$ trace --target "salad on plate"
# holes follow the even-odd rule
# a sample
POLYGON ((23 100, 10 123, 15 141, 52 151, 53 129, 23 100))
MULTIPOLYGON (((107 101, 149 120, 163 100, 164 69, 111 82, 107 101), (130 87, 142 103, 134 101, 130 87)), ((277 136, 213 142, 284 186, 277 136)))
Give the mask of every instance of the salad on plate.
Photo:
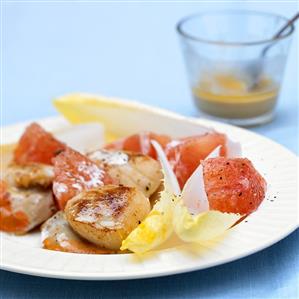
MULTIPOLYGON (((76 124, 66 129, 51 133, 47 129, 34 122, 26 127, 18 142, 14 145, 12 157, 2 168, 0 186, 0 230, 6 233, 19 235, 28 234, 39 229, 41 238, 41 247, 45 249, 82 254, 110 254, 133 253, 140 255, 148 251, 157 250, 173 236, 182 242, 201 243, 221 236, 258 209, 265 196, 267 184, 265 180, 247 157, 242 156, 240 144, 230 139, 227 135, 212 129, 179 138, 156 131, 139 131, 137 127, 135 134, 105 141, 105 125, 92 119, 88 124, 85 118, 84 124, 76 124)), ((63 99, 59 99, 54 105, 67 105, 63 99)), ((70 106, 64 116, 69 119, 70 106)))

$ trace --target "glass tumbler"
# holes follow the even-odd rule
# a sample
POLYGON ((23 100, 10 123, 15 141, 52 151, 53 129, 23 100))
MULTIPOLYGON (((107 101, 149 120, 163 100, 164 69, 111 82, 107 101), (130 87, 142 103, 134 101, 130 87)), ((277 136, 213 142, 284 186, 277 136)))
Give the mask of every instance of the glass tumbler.
POLYGON ((280 89, 291 37, 295 26, 290 26, 280 37, 272 38, 288 20, 284 17, 266 13, 247 11, 217 11, 193 15, 185 18, 178 23, 177 28, 180 38, 194 101, 202 114, 208 117, 242 126, 252 126, 268 122, 272 120, 280 89))

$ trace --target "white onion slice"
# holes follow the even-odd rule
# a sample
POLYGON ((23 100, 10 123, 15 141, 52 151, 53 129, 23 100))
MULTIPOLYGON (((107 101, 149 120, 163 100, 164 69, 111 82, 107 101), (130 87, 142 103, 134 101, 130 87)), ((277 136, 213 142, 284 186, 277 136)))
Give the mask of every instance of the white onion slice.
POLYGON ((221 145, 217 146, 205 159, 206 160, 210 158, 216 158, 220 156, 221 145))
POLYGON ((236 142, 227 137, 226 145, 227 151, 227 158, 237 158, 242 156, 242 151, 241 144, 238 142, 236 142))
POLYGON ((103 145, 104 141, 104 129, 102 125, 98 123, 89 123, 87 124, 73 125, 69 127, 55 133, 55 137, 77 151, 84 154, 88 151, 99 148, 103 145))
POLYGON ((162 148, 159 143, 154 140, 151 141, 151 142, 155 149, 164 172, 166 177, 165 181, 166 185, 165 187, 169 188, 171 192, 177 196, 181 194, 181 190, 177 179, 162 148), (171 186, 166 186, 169 184, 171 186))
POLYGON ((201 164, 198 167, 187 181, 183 189, 181 198, 184 204, 187 208, 190 213, 194 215, 204 212, 209 210, 209 204, 206 192, 204 186, 203 172, 203 168, 201 164))
MULTIPOLYGON (((187 181, 183 189, 182 194, 182 200, 184 204, 187 208, 190 213, 196 215, 200 213, 205 212, 209 210, 209 204, 207 195, 205 190, 203 174, 203 166, 200 164, 187 181)), ((206 159, 219 157, 220 153, 221 146, 217 146, 206 158, 206 159)))

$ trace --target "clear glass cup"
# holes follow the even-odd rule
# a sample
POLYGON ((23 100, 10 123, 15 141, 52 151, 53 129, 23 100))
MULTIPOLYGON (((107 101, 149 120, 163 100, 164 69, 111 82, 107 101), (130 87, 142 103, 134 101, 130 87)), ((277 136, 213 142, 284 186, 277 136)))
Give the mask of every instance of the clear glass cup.
POLYGON ((291 26, 278 38, 272 38, 288 20, 284 17, 266 13, 247 11, 218 11, 199 14, 186 17, 178 23, 177 28, 180 38, 194 100, 195 104, 204 115, 241 126, 250 126, 265 123, 272 120, 279 93, 291 38, 295 26, 291 26))

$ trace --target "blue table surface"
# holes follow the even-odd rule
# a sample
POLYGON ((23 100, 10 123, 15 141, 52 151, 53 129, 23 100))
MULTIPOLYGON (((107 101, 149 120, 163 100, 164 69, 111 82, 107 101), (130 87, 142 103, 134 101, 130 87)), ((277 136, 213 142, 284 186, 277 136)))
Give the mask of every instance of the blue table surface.
MULTIPOLYGON (((190 116, 197 115, 191 100, 183 62, 174 26, 181 17, 198 11, 228 8, 241 8, 266 11, 291 16, 298 8, 298 1, 265 2, 260 3, 245 1, 220 2, 182 3, 167 2, 159 3, 79 3, 42 1, 33 3, 24 2, 2 1, 2 10, 2 78, 2 109, 1 124, 7 125, 20 121, 53 115, 56 113, 51 104, 51 98, 68 92, 81 91, 135 99, 145 103, 169 109, 190 116)), ((33 277, 1 271, 0 290, 0 298, 224 298, 298 298, 299 272, 299 234, 298 229, 285 239, 265 250, 243 259, 210 269, 169 277, 131 281, 101 282, 68 281, 33 277)), ((298 31, 294 36, 286 69, 284 82, 275 119, 272 123, 251 129, 284 145, 298 155, 298 31)))

